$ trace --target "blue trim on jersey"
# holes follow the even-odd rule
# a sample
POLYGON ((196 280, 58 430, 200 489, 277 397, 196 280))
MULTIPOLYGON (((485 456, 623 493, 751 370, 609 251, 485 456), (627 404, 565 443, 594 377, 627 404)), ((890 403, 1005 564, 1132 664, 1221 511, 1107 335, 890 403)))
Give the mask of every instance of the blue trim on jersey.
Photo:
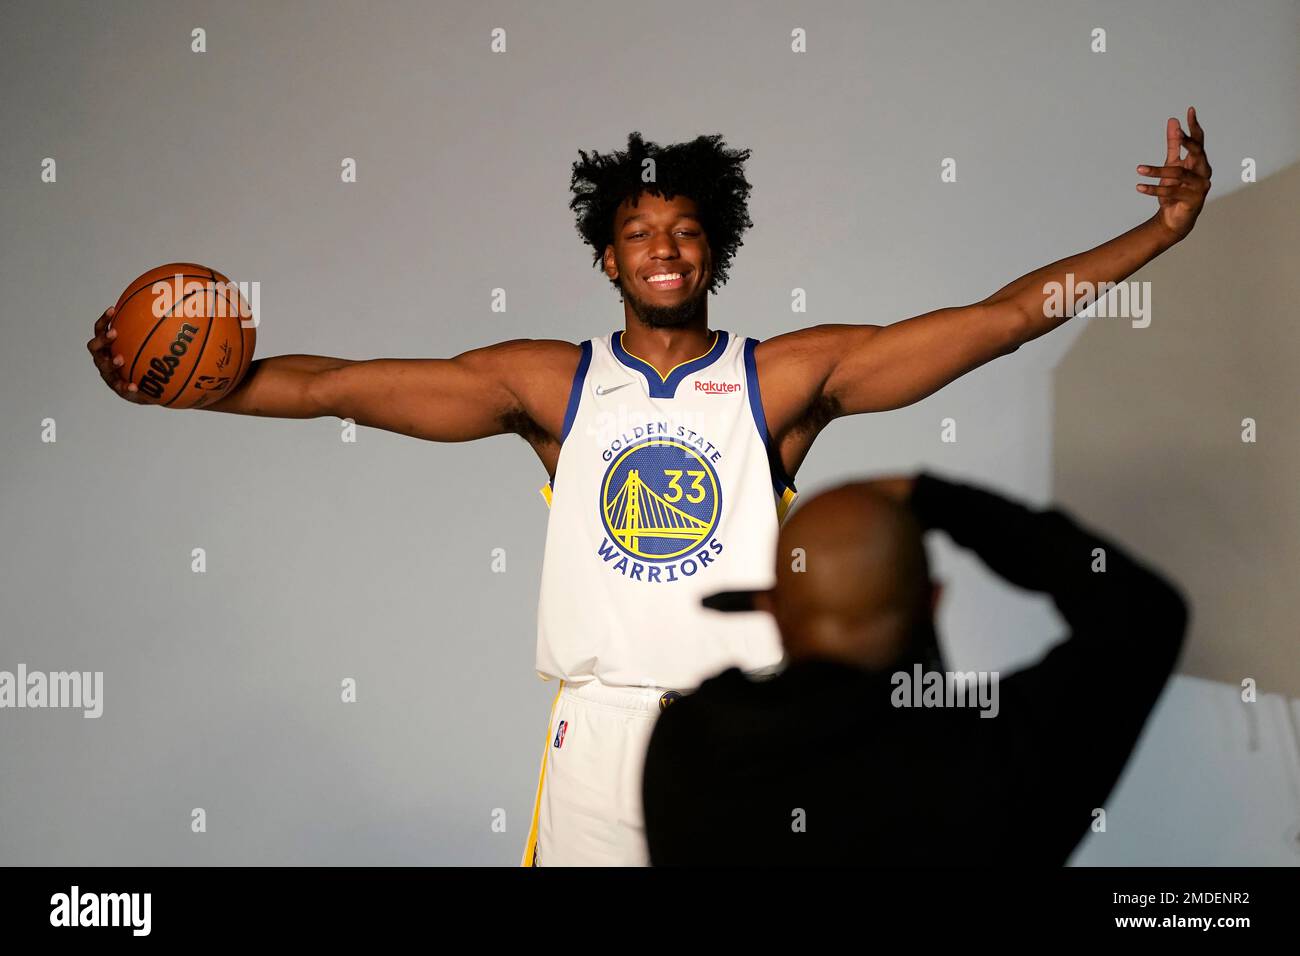
POLYGON ((577 413, 583 387, 592 357, 592 343, 589 339, 581 342, 581 357, 574 375, 562 427, 561 444, 567 437, 577 413))
POLYGON ((774 489, 779 497, 786 488, 796 491, 793 481, 786 473, 775 444, 771 440, 762 403, 754 353, 758 340, 747 337, 743 350, 744 366, 747 383, 747 392, 754 421, 766 448, 774 489))
POLYGON ((611 336, 611 350, 618 361, 629 368, 642 373, 646 380, 651 398, 673 398, 678 384, 686 377, 707 367, 717 361, 726 349, 729 335, 725 330, 717 330, 714 344, 706 354, 675 367, 665 380, 652 365, 627 351, 621 344, 622 329, 611 336))

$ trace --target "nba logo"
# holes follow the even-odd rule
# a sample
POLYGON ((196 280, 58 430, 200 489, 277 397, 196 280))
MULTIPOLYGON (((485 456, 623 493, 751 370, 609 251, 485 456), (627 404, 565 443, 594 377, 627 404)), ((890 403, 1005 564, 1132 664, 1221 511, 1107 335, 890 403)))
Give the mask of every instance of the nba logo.
POLYGON ((559 748, 562 746, 567 728, 567 721, 561 720, 558 725, 557 732, 554 742, 554 747, 559 748))

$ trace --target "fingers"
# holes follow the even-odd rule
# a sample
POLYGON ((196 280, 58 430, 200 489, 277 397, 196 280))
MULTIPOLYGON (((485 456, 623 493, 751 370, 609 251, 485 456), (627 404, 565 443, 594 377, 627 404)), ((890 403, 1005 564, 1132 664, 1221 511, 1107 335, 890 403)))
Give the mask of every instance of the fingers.
POLYGON ((1196 112, 1194 107, 1189 107, 1188 112, 1188 128, 1190 132, 1190 138, 1198 144, 1203 146, 1204 142, 1204 132, 1197 119, 1196 112))
POLYGON ((1159 166, 1155 167, 1143 165, 1136 167, 1139 174, 1146 176, 1160 179, 1160 186, 1166 186, 1175 185, 1181 183, 1195 187, 1208 186, 1208 177, 1201 174, 1196 169, 1190 169, 1180 164, 1179 165, 1159 166))
POLYGON ((1137 190, 1147 195, 1151 195, 1159 197, 1170 197, 1179 195, 1188 188, 1182 185, 1163 185, 1137 184, 1137 190))
POLYGON ((123 360, 121 356, 114 357, 103 351, 97 352, 93 355, 93 360, 96 367, 106 379, 112 376, 113 371, 122 366, 123 360))
POLYGON ((116 330, 108 328, 109 323, 115 312, 115 308, 109 307, 94 324, 94 335, 87 345, 88 350, 93 353, 105 349, 108 343, 116 338, 116 330))
POLYGON ((110 386, 117 395, 124 400, 134 404, 149 404, 143 400, 143 397, 133 385, 128 386, 125 382, 119 382, 110 386))
POLYGON ((1189 132, 1184 132, 1176 119, 1171 117, 1167 122, 1167 154, 1165 164, 1184 163, 1200 175, 1209 178, 1212 172, 1204 148, 1204 131, 1197 120, 1195 107, 1189 107, 1187 115, 1189 132), (1182 159, 1178 147, 1185 148, 1188 154, 1182 159), (1173 140, 1176 135, 1177 143, 1173 140))
POLYGON ((1174 165, 1158 166, 1154 167, 1145 165, 1139 165, 1136 170, 1144 176, 1176 179, 1181 178, 1190 172, 1181 165, 1174 165))
POLYGON ((1189 168, 1202 176, 1208 178, 1213 174, 1202 144, 1197 142, 1189 137, 1185 137, 1183 143, 1188 155, 1184 162, 1189 163, 1189 168))
POLYGON ((1181 126, 1176 118, 1170 117, 1167 122, 1166 131, 1167 146, 1166 165, 1171 165, 1180 161, 1180 150, 1183 134, 1181 126))
POLYGON ((1175 181, 1162 179, 1160 184, 1155 185, 1143 183, 1137 184, 1137 190, 1145 194, 1163 197, 1183 195, 1188 196, 1198 196, 1208 192, 1209 186, 1208 180, 1198 177, 1175 181))
POLYGON ((1187 115, 1189 132, 1184 132, 1178 120, 1172 116, 1167 120, 1166 129, 1167 152, 1165 160, 1166 165, 1183 162, 1180 148, 1186 148, 1193 165, 1200 174, 1208 176, 1208 162, 1204 161, 1204 131, 1197 119, 1194 107, 1189 107, 1187 115))
POLYGON ((95 335, 87 343, 87 348, 97 369, 105 383, 121 398, 137 404, 147 404, 136 385, 125 380, 122 375, 123 357, 112 355, 111 345, 117 336, 117 330, 108 327, 116 309, 109 307, 96 322, 94 328, 95 335))
POLYGON ((148 404, 144 400, 145 396, 139 391, 136 385, 125 380, 117 370, 110 367, 107 373, 102 373, 105 381, 119 397, 136 404, 148 404))
POLYGON ((113 385, 121 379, 120 370, 124 363, 124 359, 120 356, 113 356, 106 350, 94 352, 93 357, 94 364, 107 384, 113 385))
POLYGON ((1202 157, 1206 156, 1203 146, 1189 136, 1184 136, 1181 144, 1187 152, 1189 157, 1202 157))
POLYGON ((1139 183, 1136 187, 1139 192, 1160 197, 1168 197, 1179 196, 1187 198, 1199 198, 1209 191, 1209 182, 1198 178, 1198 180, 1173 183, 1168 183, 1164 181, 1159 185, 1139 183))
POLYGON ((121 368, 123 361, 120 357, 114 358, 103 356, 96 356, 95 364, 104 382, 119 396, 128 400, 138 402, 142 397, 136 385, 127 381, 121 374, 121 368))
POLYGON ((1178 196, 1191 199, 1202 197, 1208 192, 1210 185, 1208 178, 1180 165, 1171 165, 1154 167, 1142 165, 1137 167, 1138 174, 1160 178, 1157 185, 1142 183, 1137 184, 1137 192, 1162 198, 1178 196))

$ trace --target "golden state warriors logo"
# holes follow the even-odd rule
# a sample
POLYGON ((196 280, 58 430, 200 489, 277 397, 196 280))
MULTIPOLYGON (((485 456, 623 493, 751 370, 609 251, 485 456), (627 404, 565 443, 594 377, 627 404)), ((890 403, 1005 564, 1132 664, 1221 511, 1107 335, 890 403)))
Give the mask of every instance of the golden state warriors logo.
POLYGON ((668 582, 693 575, 722 552, 722 546, 713 535, 721 515, 722 495, 717 472, 704 453, 673 437, 649 437, 627 446, 613 455, 601 485, 601 514, 607 537, 598 553, 609 563, 620 556, 611 543, 626 555, 611 566, 632 579, 668 582))

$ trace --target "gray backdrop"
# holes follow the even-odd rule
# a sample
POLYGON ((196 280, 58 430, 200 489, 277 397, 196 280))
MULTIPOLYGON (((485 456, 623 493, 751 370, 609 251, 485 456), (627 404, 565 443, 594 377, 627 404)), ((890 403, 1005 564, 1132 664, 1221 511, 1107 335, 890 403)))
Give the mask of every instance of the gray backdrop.
MULTIPOLYGON (((621 305, 574 232, 566 185, 578 148, 619 149, 633 128, 662 143, 714 132, 750 149, 753 228, 711 313, 712 325, 761 338, 819 322, 887 323, 938 307, 977 300, 1030 268, 1101 242, 1149 216, 1153 201, 1134 192, 1134 165, 1163 160, 1163 121, 1194 103, 1207 130, 1218 198, 1238 190, 1242 157, 1256 158, 1262 180, 1300 155, 1295 3, 922 4, 918 3, 68 3, 26 2, 0 7, 0 278, 3 282, 0 437, 0 669, 104 671, 104 716, 92 721, 71 710, 0 710, 0 862, 11 864, 515 864, 526 836, 552 689, 533 674, 537 586, 546 517, 543 468, 517 437, 441 446, 367 429, 344 445, 336 420, 281 421, 131 407, 105 390, 83 349, 93 321, 133 276, 164 261, 195 260, 262 286, 258 356, 297 352, 353 357, 444 357, 510 337, 585 339, 622 326, 621 305), (339 682, 356 678, 359 702, 339 703, 339 682), (358 160, 358 183, 340 183, 342 158, 358 160), (808 290, 808 314, 790 313, 794 287, 808 290), (958 160, 958 182, 939 183, 943 158, 958 160), (208 551, 207 574, 190 572, 193 547, 208 551), (807 30, 808 53, 789 52, 794 28, 807 30), (507 313, 489 311, 494 287, 508 291, 507 313), (492 29, 506 30, 508 52, 489 52, 492 29), (1107 30, 1107 53, 1089 51, 1094 27, 1107 30), (192 808, 206 809, 207 833, 191 833, 192 808), (207 53, 190 52, 193 28, 207 30, 207 53), (505 548, 508 572, 491 573, 492 549, 505 548), (57 183, 40 181, 44 158, 57 160, 57 183), (41 442, 45 418, 57 422, 57 442, 41 442)), ((1108 808, 1108 831, 1088 838, 1076 863, 1295 864, 1300 785, 1290 700, 1270 693, 1246 710, 1233 683, 1178 677, 1108 808)), ((926 466, 1044 502, 1053 495, 1053 368, 1083 329, 1078 322, 904 410, 837 422, 822 435, 796 480, 804 497, 848 477, 926 466), (940 443, 940 419, 957 418, 958 442, 940 443)), ((1051 607, 988 578, 973 559, 937 541, 937 567, 948 588, 941 621, 951 659, 962 668, 1007 669, 1036 658, 1061 631, 1051 607)), ((1231 230, 1215 231, 1212 201, 1196 234, 1161 264, 1171 284, 1193 249, 1233 243, 1231 230)), ((1142 473, 1116 490, 1141 493, 1142 473)))

